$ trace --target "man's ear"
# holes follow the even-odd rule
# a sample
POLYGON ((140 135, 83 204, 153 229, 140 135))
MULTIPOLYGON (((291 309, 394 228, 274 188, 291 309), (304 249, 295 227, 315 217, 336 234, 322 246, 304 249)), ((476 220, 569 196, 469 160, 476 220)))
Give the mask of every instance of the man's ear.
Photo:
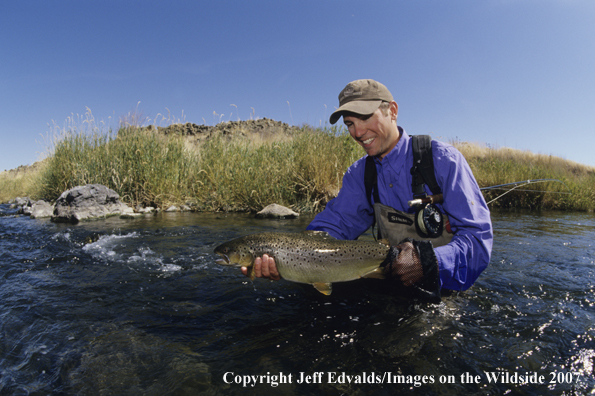
POLYGON ((391 114, 391 120, 395 120, 396 121, 398 113, 398 104, 393 100, 394 101, 390 102, 389 111, 390 116, 391 114))

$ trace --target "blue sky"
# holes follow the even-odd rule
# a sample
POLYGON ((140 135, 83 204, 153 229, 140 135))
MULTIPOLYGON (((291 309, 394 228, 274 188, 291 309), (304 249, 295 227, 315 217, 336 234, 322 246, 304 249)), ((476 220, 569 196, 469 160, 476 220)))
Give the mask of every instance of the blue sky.
POLYGON ((399 105, 398 123, 410 134, 430 134, 445 141, 454 139, 549 154, 595 167, 595 0, 511 0, 269 1, 104 1, 2 1, 0 25, 0 171, 35 162, 47 149, 54 124, 63 128, 68 118, 91 110, 95 119, 116 127, 120 117, 136 109, 153 120, 169 113, 176 120, 212 125, 222 121, 265 117, 297 125, 323 125, 338 103, 337 94, 352 79, 373 78, 388 86, 399 105))

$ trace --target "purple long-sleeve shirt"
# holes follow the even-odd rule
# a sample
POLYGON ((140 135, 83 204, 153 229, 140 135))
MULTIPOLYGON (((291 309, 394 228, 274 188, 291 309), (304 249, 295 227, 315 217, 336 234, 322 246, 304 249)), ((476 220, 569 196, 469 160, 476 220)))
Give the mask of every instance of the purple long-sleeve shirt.
MULTIPOLYGON (((490 260, 493 238, 492 228, 489 210, 468 164, 462 154, 452 146, 445 143, 433 140, 432 149, 436 179, 443 192, 444 202, 441 209, 447 213, 454 236, 449 244, 434 249, 439 263, 439 271, 442 288, 456 290, 467 290, 487 266, 490 260)), ((365 155, 349 167, 343 178, 343 185, 337 197, 329 202, 324 210, 316 216, 306 229, 325 231, 339 239, 356 239, 373 224, 374 212, 366 196, 364 183, 365 155)), ((415 210, 408 206, 408 201, 413 198, 411 168, 413 161, 412 145, 410 137, 403 130, 398 144, 381 161, 375 160, 378 176, 378 192, 381 203, 412 214, 415 210)))

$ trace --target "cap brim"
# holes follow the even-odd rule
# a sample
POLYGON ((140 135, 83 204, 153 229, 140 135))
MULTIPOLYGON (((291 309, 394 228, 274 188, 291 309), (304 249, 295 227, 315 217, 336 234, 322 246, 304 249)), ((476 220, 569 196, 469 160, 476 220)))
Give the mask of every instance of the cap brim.
POLYGON ((332 113, 329 120, 331 124, 335 124, 343 114, 343 113, 348 112, 357 114, 362 115, 368 115, 374 113, 378 108, 382 102, 382 100, 362 100, 360 101, 353 101, 346 103, 338 108, 337 110, 332 113))

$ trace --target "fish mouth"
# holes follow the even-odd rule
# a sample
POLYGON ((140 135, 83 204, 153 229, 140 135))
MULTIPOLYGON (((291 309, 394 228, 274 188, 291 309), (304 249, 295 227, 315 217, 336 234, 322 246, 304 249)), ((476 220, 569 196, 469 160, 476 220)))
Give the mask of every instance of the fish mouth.
POLYGON ((232 265, 228 256, 222 253, 218 253, 220 256, 220 258, 214 261, 218 264, 221 265, 232 265))

